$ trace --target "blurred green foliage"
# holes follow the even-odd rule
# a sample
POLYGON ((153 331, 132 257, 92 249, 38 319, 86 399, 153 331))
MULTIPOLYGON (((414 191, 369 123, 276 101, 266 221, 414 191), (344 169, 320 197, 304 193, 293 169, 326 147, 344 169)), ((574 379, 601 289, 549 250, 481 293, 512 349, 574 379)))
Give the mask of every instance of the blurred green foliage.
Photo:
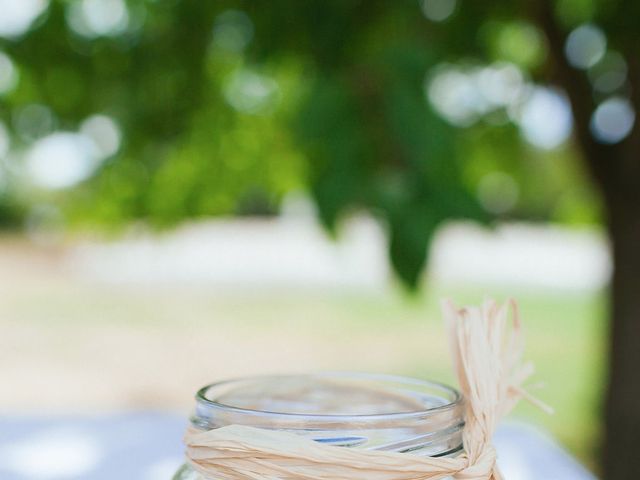
MULTIPOLYGON (((0 97, 0 117, 12 133, 12 152, 4 167, 12 182, 4 191, 3 218, 17 218, 7 206, 54 203, 74 222, 117 226, 133 219, 164 227, 190 217, 247 214, 274 214, 288 192, 307 189, 315 200, 321 221, 333 232, 350 213, 365 210, 378 217, 388 231, 390 257, 397 273, 408 285, 417 285, 434 231, 446 220, 532 219, 542 221, 591 222, 597 219, 597 204, 577 164, 575 151, 569 144, 546 150, 526 144, 506 105, 494 106, 463 126, 445 118, 428 99, 428 80, 449 64, 477 70, 493 64, 514 65, 527 88, 547 81, 547 43, 542 31, 529 19, 530 2, 464 2, 433 0, 433 5, 414 0, 382 1, 345 0, 275 1, 127 0, 125 16, 108 28, 109 12, 90 15, 98 0, 53 0, 27 33, 0 41, 0 48, 13 60, 20 74, 16 88, 0 97), (22 175, 20 155, 39 137, 56 130, 76 131, 84 119, 95 114, 106 115, 117 123, 123 136, 119 151, 102 162, 91 178, 71 188, 51 191, 33 186, 22 175), (52 112, 53 126, 27 139, 16 120, 21 110, 32 104, 44 105, 52 112)), ((600 8, 595 0, 560 0, 555 9, 569 27, 592 19, 600 8)))

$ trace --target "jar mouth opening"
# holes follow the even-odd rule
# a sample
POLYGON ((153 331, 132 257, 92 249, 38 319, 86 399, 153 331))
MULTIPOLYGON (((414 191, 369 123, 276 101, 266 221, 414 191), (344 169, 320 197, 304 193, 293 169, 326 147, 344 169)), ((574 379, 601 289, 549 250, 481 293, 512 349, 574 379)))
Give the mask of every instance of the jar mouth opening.
MULTIPOLYGON (((399 376, 349 372, 324 372, 305 375, 275 375, 248 377, 226 380, 208 385, 199 390, 196 395, 198 405, 209 410, 255 418, 263 418, 320 423, 347 422, 373 422, 406 420, 444 415, 460 411, 462 407, 463 398, 459 391, 442 383, 399 376), (297 404, 281 403, 281 408, 273 405, 273 398, 281 393, 282 387, 269 391, 269 386, 285 386, 294 382, 306 383, 310 397, 316 394, 313 386, 328 382, 338 385, 347 384, 362 388, 375 388, 377 393, 390 396, 384 403, 375 406, 376 411, 360 411, 357 402, 344 411, 317 412, 307 406, 307 410, 297 404), (249 404, 242 398, 242 389, 252 388, 258 385, 264 390, 258 390, 271 404, 268 409, 249 404), (402 396, 405 400, 403 405, 396 404, 402 396), (384 411, 386 407, 391 407, 389 411, 384 411), (233 399, 234 391, 237 398, 233 399)), ((328 399, 339 402, 352 397, 338 395, 336 399, 328 399)), ((257 398, 255 389, 248 397, 257 398)), ((323 397, 320 402, 327 404, 327 397, 323 397)))

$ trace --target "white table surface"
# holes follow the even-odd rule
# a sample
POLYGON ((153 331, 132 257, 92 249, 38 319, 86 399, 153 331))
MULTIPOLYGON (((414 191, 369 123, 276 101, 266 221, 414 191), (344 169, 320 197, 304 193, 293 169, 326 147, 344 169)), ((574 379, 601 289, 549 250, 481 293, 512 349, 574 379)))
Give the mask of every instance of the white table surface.
MULTIPOLYGON (((169 480, 182 459, 181 437, 185 426, 185 419, 176 415, 156 412, 139 412, 118 415, 49 417, 19 416, 0 416, 0 480, 169 480)), ((495 439, 500 464, 506 480, 592 480, 595 479, 568 454, 547 436, 532 428, 522 424, 510 423, 500 429, 495 439)))

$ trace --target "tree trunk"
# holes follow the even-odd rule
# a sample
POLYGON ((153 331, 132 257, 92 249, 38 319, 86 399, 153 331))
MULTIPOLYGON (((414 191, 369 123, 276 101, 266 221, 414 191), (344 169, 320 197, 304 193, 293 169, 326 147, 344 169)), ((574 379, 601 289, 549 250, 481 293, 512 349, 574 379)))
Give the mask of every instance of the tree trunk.
MULTIPOLYGON (((584 160, 585 166, 602 196, 607 215, 607 225, 613 260, 613 271, 609 307, 609 327, 608 386, 605 403, 605 426, 602 465, 605 480, 640 480, 640 127, 637 122, 628 138, 616 145, 604 145, 595 141, 590 130, 591 116, 596 107, 591 86, 586 76, 568 63, 564 50, 567 34, 555 19, 554 2, 548 0, 537 4, 537 19, 548 38, 553 77, 566 91, 571 103, 575 125, 575 138, 584 160)), ((630 80, 634 87, 640 87, 640 67, 630 54, 630 80)), ((633 88, 631 99, 636 108, 640 107, 639 88, 633 88)))
POLYGON ((614 270, 611 288, 610 317, 609 383, 605 411, 606 431, 604 441, 604 478, 608 480, 623 480, 640 479, 640 199, 640 185, 632 195, 616 195, 616 199, 609 199, 608 204, 609 215, 608 226, 612 249, 614 270))

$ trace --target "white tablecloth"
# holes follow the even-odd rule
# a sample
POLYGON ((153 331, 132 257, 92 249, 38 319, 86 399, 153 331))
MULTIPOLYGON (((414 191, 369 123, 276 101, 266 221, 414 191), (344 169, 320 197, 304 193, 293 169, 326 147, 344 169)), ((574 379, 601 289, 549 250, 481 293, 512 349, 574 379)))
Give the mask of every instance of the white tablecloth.
MULTIPOLYGON (((118 415, 51 417, 32 417, 0 416, 0 480, 169 480, 182 460, 181 439, 186 420, 176 415, 154 412, 138 412, 118 415)), ((500 464, 507 480, 592 480, 595 479, 569 455, 545 435, 526 425, 513 423, 502 426, 496 438, 500 464)))

